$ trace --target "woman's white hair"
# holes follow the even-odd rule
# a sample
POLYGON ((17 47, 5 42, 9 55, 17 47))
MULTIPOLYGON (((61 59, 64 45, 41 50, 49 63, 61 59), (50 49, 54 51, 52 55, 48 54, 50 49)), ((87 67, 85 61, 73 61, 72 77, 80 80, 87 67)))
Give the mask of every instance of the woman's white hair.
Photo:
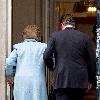
POLYGON ((28 25, 24 28, 23 33, 23 38, 26 39, 32 39, 32 38, 40 40, 39 39, 41 38, 41 34, 40 29, 37 25, 28 25))

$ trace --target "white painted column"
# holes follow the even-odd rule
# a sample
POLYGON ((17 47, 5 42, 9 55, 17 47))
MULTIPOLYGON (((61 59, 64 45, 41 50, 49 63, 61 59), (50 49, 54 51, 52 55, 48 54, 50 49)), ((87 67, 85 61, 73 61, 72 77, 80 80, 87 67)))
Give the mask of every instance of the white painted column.
POLYGON ((7 4, 7 35, 8 33, 7 38, 7 50, 6 48, 7 52, 7 56, 10 54, 11 50, 12 36, 12 0, 6 0, 8 1, 7 4))
POLYGON ((6 9, 7 5, 7 0, 0 0, 0 100, 6 100, 6 92, 5 77, 5 69, 6 65, 5 65, 6 51, 6 43, 7 29, 7 7, 6 9))
MULTIPOLYGON (((12 0, 7 0, 7 27, 6 25, 7 29, 6 44, 6 57, 8 57, 11 51, 11 47, 12 41, 11 36, 12 38, 12 0)), ((6 81, 6 86, 7 84, 6 89, 6 98, 7 100, 11 100, 11 95, 10 92, 11 94, 10 90, 11 91, 9 86, 6 81)))
POLYGON ((0 100, 10 100, 8 99, 7 98, 7 93, 6 82, 5 73, 6 63, 5 63, 7 55, 10 53, 11 49, 11 0, 7 1, 9 0, 0 0, 0 100))

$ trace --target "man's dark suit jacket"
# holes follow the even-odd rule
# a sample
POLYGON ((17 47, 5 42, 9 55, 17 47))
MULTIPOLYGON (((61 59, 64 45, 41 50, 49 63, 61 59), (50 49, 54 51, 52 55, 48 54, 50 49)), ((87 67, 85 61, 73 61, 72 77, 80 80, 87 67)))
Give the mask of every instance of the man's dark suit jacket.
MULTIPOLYGON (((47 48, 44 53, 44 59, 47 64, 49 58, 54 54, 55 61, 54 76, 54 89, 63 88, 87 88, 88 84, 88 82, 92 83, 95 76, 95 67, 96 67, 95 63, 95 59, 91 46, 91 44, 87 36, 83 33, 73 29, 74 28, 67 28, 62 31, 59 31, 52 33, 51 37, 48 43, 47 48)), ((49 65, 49 67, 53 67, 51 66, 49 65)))

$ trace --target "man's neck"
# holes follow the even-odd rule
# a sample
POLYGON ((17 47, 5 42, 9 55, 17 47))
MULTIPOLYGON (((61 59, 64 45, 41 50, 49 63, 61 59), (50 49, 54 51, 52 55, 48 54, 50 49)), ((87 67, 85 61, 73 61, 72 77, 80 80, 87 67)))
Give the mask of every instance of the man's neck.
POLYGON ((64 30, 66 28, 73 28, 73 26, 71 25, 65 25, 67 26, 63 26, 62 30, 64 30))

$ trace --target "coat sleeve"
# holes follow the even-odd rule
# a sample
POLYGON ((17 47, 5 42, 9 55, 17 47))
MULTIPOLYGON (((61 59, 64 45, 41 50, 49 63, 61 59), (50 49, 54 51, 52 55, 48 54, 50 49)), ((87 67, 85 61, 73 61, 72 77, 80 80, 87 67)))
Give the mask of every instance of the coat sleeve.
POLYGON ((95 84, 96 82, 96 57, 95 57, 93 52, 92 45, 91 41, 88 39, 87 42, 87 46, 86 44, 87 47, 86 52, 87 50, 86 56, 87 54, 87 59, 88 73, 88 79, 90 83, 95 84))
POLYGON ((54 66, 53 59, 53 54, 55 50, 55 40, 53 36, 52 35, 47 44, 47 48, 44 53, 43 58, 45 62, 46 65, 51 69, 53 69, 53 64, 54 66))
POLYGON ((10 55, 6 60, 6 66, 7 64, 6 71, 6 76, 13 76, 13 66, 16 66, 17 58, 17 49, 15 45, 14 48, 10 55))

